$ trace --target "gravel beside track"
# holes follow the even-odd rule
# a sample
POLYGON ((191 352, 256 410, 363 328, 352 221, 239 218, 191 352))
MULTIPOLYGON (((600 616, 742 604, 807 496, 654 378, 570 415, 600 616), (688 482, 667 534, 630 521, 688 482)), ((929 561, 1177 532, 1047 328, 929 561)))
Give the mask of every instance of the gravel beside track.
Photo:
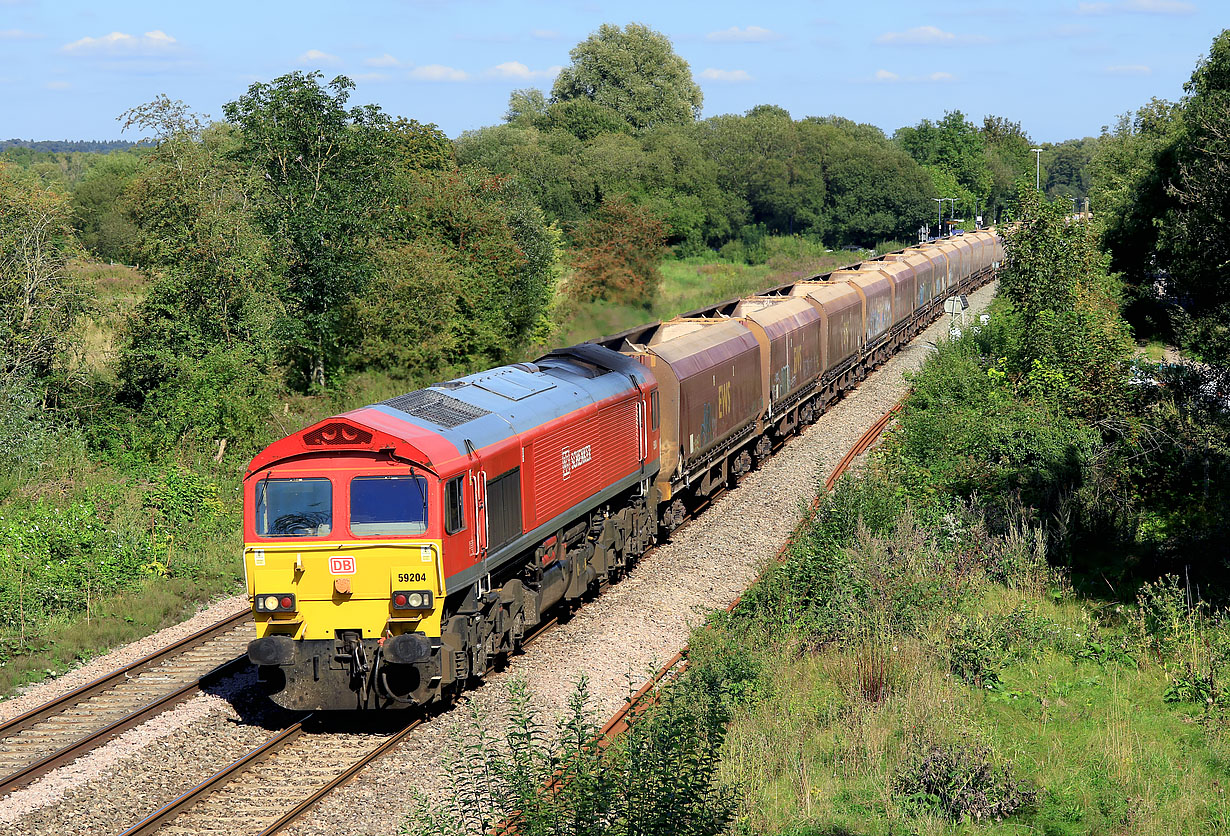
POLYGON ((247 610, 250 606, 246 595, 235 595, 214 602, 182 622, 113 650, 59 676, 23 687, 13 696, 0 702, 0 722, 4 722, 54 699, 67 692, 91 682, 211 625, 240 610, 247 610))
MULTIPOLYGON (((381 758, 283 832, 300 835, 396 834, 408 810, 408 800, 415 791, 436 799, 448 792, 445 755, 457 730, 467 726, 472 709, 499 725, 504 714, 507 681, 513 676, 526 681, 546 724, 562 713, 579 676, 588 675, 592 709, 604 718, 683 645, 706 611, 726 605, 747 586, 790 534, 823 479, 868 426, 897 402, 908 387, 902 373, 919 368, 935 341, 948 333, 948 317, 942 317, 767 463, 637 565, 627 578, 587 604, 569 622, 542 636, 503 673, 490 674, 485 685, 463 697, 461 708, 439 715, 414 731, 400 747, 381 758)), ((117 834, 286 726, 293 717, 251 697, 252 673, 230 679, 6 799, 0 800, 0 835, 117 834)), ((208 802, 174 823, 180 833, 211 831, 208 802)), ((995 293, 994 282, 970 295, 970 315, 983 311, 995 293)), ((140 654, 173 640, 163 632, 147 639, 140 654)), ((309 773, 315 765, 309 758, 285 766, 309 773)), ((114 661, 88 676, 95 677, 124 662, 114 661)), ((36 697, 26 708, 56 695, 53 691, 36 697)), ((6 702, 0 709, 17 714, 6 702)), ((227 600, 246 606, 245 598, 227 600)))

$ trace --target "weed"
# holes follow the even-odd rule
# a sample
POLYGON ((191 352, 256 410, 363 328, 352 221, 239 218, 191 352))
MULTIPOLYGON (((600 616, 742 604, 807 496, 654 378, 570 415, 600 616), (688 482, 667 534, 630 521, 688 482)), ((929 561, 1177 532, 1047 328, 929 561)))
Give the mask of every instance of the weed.
POLYGON ((1029 782, 1017 779, 1010 765, 997 761, 985 745, 963 742, 933 742, 905 762, 894 775, 891 787, 893 797, 905 810, 915 815, 928 812, 940 815, 954 822, 1000 820, 1028 809, 1034 805, 1038 792, 1029 782))

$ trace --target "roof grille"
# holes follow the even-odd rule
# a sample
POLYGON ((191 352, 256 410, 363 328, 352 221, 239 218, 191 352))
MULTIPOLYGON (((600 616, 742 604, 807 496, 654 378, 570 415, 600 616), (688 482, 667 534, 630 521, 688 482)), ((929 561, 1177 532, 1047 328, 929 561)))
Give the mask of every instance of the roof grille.
POLYGON ((338 446, 343 445, 366 445, 371 443, 373 437, 371 432, 339 422, 331 422, 306 434, 303 438, 304 444, 311 445, 338 446))
POLYGON ((440 392, 429 389, 416 391, 384 401, 383 404, 425 421, 447 429, 451 429, 483 416, 491 414, 489 410, 470 404, 440 392))

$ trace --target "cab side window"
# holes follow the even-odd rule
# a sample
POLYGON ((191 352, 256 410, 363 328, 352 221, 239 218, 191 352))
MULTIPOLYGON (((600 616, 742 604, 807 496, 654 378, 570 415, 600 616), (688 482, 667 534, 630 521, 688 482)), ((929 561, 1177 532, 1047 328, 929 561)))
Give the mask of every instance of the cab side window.
POLYGON ((659 427, 659 391, 655 389, 651 394, 651 429, 656 431, 659 427))
POLYGON ((446 485, 445 508, 445 529, 447 534, 454 534, 466 528, 464 502, 464 475, 460 475, 449 481, 446 485))

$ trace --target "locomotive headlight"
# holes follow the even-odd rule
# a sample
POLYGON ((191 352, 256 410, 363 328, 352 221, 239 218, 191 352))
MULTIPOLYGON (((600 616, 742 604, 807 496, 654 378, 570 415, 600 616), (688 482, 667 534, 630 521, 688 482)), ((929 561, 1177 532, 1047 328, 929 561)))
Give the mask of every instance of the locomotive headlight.
POLYGON ((423 597, 420 593, 414 592, 409 595, 408 598, 407 603, 410 608, 417 608, 422 606, 423 602, 423 597))
POLYGON ((279 603, 279 599, 275 596, 267 596, 262 601, 265 610, 277 610, 279 603))

